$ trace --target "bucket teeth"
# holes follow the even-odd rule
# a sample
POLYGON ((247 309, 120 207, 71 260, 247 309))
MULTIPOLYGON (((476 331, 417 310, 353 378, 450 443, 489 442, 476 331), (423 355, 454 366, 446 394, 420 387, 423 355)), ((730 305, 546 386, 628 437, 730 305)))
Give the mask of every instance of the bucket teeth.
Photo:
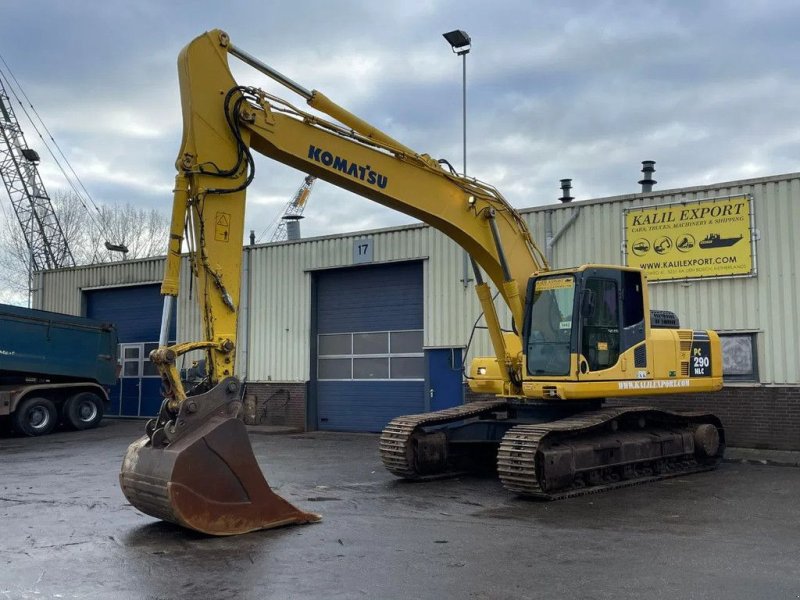
MULTIPOLYGON (((253 452, 245 425, 237 418, 227 415, 225 411, 215 411, 201 421, 187 422, 186 429, 174 441, 162 447, 155 447, 149 436, 144 436, 129 446, 120 473, 120 485, 125 496, 134 507, 151 516, 200 532, 213 535, 233 535, 291 524, 311 523, 322 519, 319 515, 301 510, 273 491, 264 477, 253 452)), ((213 394, 216 388, 206 395, 213 394)))

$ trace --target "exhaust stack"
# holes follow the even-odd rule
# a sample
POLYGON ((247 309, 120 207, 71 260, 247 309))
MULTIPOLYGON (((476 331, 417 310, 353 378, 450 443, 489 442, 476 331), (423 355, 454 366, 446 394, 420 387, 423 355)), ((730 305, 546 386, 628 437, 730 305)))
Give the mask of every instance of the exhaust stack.
POLYGON ((653 188, 653 185, 658 182, 651 177, 655 170, 654 166, 656 161, 646 160, 642 162, 642 169, 641 171, 644 175, 642 179, 638 182, 641 186, 641 192, 646 193, 651 192, 653 188))
POLYGON ((287 241, 295 241, 301 239, 300 219, 305 218, 301 215, 284 215, 283 218, 286 224, 287 241))
POLYGON ((559 199, 562 203, 568 203, 575 199, 570 195, 571 191, 571 185, 572 179, 560 179, 562 195, 559 199))

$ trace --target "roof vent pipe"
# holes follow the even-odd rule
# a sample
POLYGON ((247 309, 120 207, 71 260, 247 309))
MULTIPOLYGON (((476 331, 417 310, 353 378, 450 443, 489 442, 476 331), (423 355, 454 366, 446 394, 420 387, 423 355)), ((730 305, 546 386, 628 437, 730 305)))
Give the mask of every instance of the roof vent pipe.
POLYGON ((652 192, 653 186, 657 181, 652 179, 652 175, 655 171, 654 164, 655 166, 655 161, 650 160, 642 161, 642 169, 641 171, 644 175, 642 179, 638 182, 642 187, 641 191, 643 193, 652 192))
POLYGON ((301 239, 300 220, 304 217, 301 215, 286 215, 282 218, 285 220, 286 226, 287 241, 296 241, 301 239))
POLYGON ((562 203, 567 203, 573 201, 574 197, 570 195, 571 189, 571 185, 572 179, 560 179, 562 195, 559 199, 562 203))

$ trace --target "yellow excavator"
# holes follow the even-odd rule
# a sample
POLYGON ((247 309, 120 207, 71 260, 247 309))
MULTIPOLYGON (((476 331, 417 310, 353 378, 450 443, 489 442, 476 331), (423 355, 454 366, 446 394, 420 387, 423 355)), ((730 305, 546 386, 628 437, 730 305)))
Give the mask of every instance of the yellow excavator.
POLYGON ((550 270, 520 214, 490 185, 458 175, 448 164, 412 150, 329 100, 321 92, 308 90, 234 45, 222 30, 203 33, 181 51, 178 62, 184 133, 178 158, 169 246, 162 286, 164 306, 159 347, 149 356, 163 377, 165 397, 158 417, 147 423, 145 435, 129 447, 120 472, 121 488, 131 504, 145 513, 208 534, 229 535, 321 518, 297 508, 270 489, 255 459, 239 413, 244 386, 234 372, 246 189, 254 177, 253 151, 416 218, 443 232, 468 251, 495 356, 473 360, 468 377, 470 387, 493 398, 441 411, 395 418, 380 435, 380 454, 387 469, 402 478, 421 479, 467 470, 490 461, 507 489, 526 496, 554 499, 714 468, 721 460, 725 445, 722 424, 713 414, 670 412, 654 408, 604 407, 604 399, 718 390, 722 387, 720 338, 712 331, 681 329, 673 313, 650 310, 646 275, 641 270, 609 265, 586 265, 572 269, 550 270), (188 248, 204 330, 204 341, 166 345, 184 245, 188 248), (258 88, 237 84, 227 65, 232 55, 301 96, 311 107, 337 121, 322 119, 258 88), (194 349, 207 352, 207 380, 187 392, 182 384, 175 359, 194 349), (514 331, 503 331, 490 285, 494 286, 513 317, 514 331))

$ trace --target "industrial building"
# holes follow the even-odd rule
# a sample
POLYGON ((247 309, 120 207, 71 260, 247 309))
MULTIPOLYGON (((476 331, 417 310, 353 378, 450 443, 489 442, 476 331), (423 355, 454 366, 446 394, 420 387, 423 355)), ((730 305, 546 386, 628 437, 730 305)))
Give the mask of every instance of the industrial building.
MULTIPOLYGON (((462 360, 492 353, 483 329, 472 330, 481 313, 461 249, 437 230, 422 224, 245 247, 237 370, 255 401, 246 417, 251 422, 285 424, 308 430, 378 431, 395 415, 440 409, 470 400, 461 372, 462 360)), ((800 221, 800 172, 785 175, 547 205, 520 210, 554 268, 590 263, 641 265, 649 272, 651 307, 674 311, 683 327, 717 329, 723 341, 726 386, 721 393, 693 396, 662 396, 657 400, 662 407, 715 412, 724 422, 729 445, 800 451, 800 318, 798 314, 800 246, 794 225, 800 221), (681 219, 707 233, 704 238, 677 228, 681 219)), ((160 404, 158 375, 146 357, 157 344, 162 302, 159 294, 163 257, 40 272, 34 301, 37 308, 115 321, 120 334, 122 369, 110 414, 125 417, 153 416, 160 404)), ((199 319, 184 259, 182 286, 172 338, 180 342, 201 338, 199 319)))

